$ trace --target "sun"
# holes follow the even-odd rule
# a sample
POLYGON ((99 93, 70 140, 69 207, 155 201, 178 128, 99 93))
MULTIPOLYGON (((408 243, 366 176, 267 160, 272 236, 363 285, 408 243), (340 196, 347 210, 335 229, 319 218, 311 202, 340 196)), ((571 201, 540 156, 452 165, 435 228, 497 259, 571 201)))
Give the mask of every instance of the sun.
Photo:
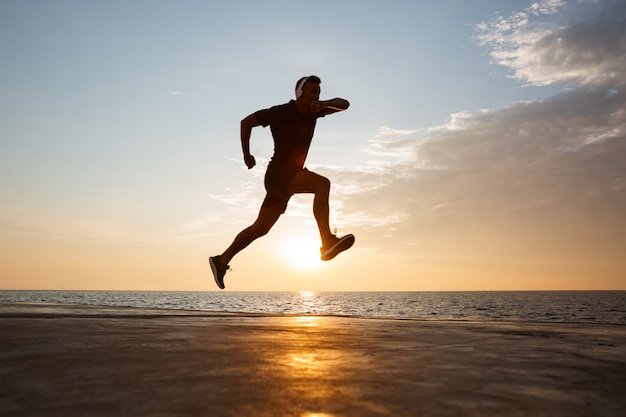
POLYGON ((309 236, 304 235, 285 241, 281 248, 284 257, 289 264, 299 269, 307 270, 314 269, 321 265, 319 246, 320 247, 319 237, 309 236))

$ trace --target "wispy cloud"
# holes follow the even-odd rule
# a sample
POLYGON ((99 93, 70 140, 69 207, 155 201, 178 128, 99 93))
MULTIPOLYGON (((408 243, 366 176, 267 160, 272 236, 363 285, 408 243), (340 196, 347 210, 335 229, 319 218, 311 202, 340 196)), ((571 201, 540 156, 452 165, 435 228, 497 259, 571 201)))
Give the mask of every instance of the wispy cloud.
POLYGON ((514 78, 526 83, 539 86, 562 82, 588 86, 604 86, 608 84, 618 84, 623 85, 626 81, 623 76, 626 70, 626 61, 624 57, 626 41, 626 4, 622 1, 586 2, 542 1, 534 3, 524 11, 506 17, 500 16, 491 21, 481 23, 477 28, 479 42, 491 50, 490 54, 494 62, 510 69, 514 78))

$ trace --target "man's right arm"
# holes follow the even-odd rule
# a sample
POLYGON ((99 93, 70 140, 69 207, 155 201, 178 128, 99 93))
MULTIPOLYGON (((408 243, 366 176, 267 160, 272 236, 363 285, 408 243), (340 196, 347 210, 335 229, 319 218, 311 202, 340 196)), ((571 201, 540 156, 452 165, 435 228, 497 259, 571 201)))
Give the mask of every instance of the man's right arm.
POLYGON ((245 165, 250 169, 256 165, 255 157, 250 153, 250 140, 251 136, 252 128, 261 125, 261 124, 253 113, 245 118, 241 122, 241 142, 245 165))

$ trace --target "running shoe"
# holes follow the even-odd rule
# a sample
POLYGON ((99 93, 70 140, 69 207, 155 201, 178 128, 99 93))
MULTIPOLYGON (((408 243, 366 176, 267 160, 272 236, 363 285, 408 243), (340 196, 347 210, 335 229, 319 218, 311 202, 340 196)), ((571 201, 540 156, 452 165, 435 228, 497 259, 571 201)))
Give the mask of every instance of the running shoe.
POLYGON ((355 238, 353 234, 349 234, 336 239, 335 243, 328 247, 324 247, 320 248, 321 256, 321 260, 326 261, 330 260, 337 256, 340 253, 350 248, 355 242, 355 238))
POLYGON ((220 260, 220 256, 209 257, 209 260, 216 284, 221 289, 225 288, 224 282, 224 278, 226 271, 230 269, 230 265, 223 266, 220 260))

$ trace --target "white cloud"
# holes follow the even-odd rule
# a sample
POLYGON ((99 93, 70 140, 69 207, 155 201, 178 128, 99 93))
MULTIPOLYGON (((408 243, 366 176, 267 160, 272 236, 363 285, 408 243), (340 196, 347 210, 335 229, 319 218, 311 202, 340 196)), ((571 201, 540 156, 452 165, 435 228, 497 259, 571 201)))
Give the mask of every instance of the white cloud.
POLYGON ((565 6, 565 1, 561 0, 543 0, 541 1, 537 1, 532 3, 529 9, 534 15, 553 14, 557 13, 561 7, 565 6))
MULTIPOLYGON (((398 160, 395 154, 396 144, 387 140, 375 142, 379 157, 383 157, 385 148, 391 148, 390 157, 380 163, 387 163, 387 170, 379 174, 380 179, 373 173, 369 176, 352 176, 353 180, 375 183, 381 179, 385 183, 415 180, 415 198, 422 192, 418 189, 425 180, 439 182, 440 187, 451 181, 465 184, 462 193, 466 193, 470 185, 473 190, 489 195, 495 184, 504 183, 501 187, 506 188, 515 183, 520 187, 525 178, 534 183, 565 170, 574 173, 599 155, 608 152, 608 157, 621 148, 619 144, 626 136, 626 97, 622 94, 608 96, 600 91, 582 90, 563 94, 542 102, 521 102, 499 110, 485 113, 454 115, 447 129, 442 129, 425 137, 403 138, 403 154, 417 154, 430 166, 439 169, 423 170, 424 164, 411 166, 406 162, 418 159, 407 157, 398 160)), ((614 176, 620 176, 624 169, 621 163, 607 168, 614 170, 614 176)), ((539 188, 529 187, 529 192, 542 192, 539 188)), ((584 166, 585 171, 594 167, 584 166)), ((363 187, 368 190, 374 187, 363 187)))
POLYGON ((506 17, 501 16, 489 22, 484 22, 477 26, 479 43, 491 49, 490 54, 494 62, 509 68, 512 72, 512 77, 526 83, 539 86, 562 82, 575 85, 596 86, 623 85, 626 81, 623 75, 626 71, 626 3, 622 1, 612 1, 576 3, 561 1, 534 2, 526 11, 506 17))

